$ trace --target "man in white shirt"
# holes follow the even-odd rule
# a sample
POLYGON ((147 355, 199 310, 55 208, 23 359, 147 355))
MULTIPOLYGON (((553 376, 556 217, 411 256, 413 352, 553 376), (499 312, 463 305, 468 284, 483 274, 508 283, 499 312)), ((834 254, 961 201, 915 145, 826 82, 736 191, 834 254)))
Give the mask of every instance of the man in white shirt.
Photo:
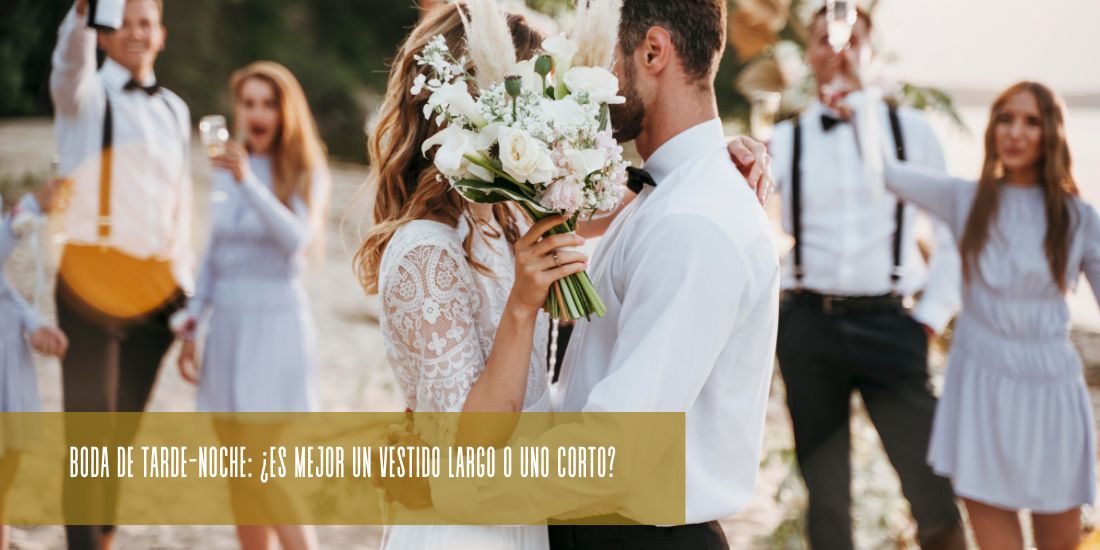
POLYGON ((752 495, 758 466, 776 331, 779 269, 767 219, 750 189, 735 184, 744 180, 728 156, 712 84, 725 43, 726 7, 724 0, 696 0, 672 3, 661 0, 626 0, 623 5, 618 74, 627 103, 611 112, 619 141, 635 140, 649 176, 640 194, 615 220, 600 244, 588 273, 609 310, 603 318, 578 322, 565 359, 557 393, 557 410, 593 412, 686 412, 686 525, 666 527, 634 526, 551 526, 551 543, 554 548, 587 548, 616 542, 630 548, 718 548, 727 545, 717 520, 740 511, 752 495))
MULTIPOLYGON (((153 66, 165 42, 161 0, 125 0, 122 28, 112 31, 95 31, 87 25, 88 0, 77 0, 61 25, 50 80, 62 172, 73 181, 72 199, 62 218, 67 242, 58 283, 57 300, 59 324, 70 339, 70 349, 62 363, 65 411, 143 411, 162 360, 173 340, 167 318, 182 305, 183 292, 191 287, 191 180, 189 172, 189 111, 181 99, 157 84, 153 66), (140 282, 146 273, 127 273, 121 264, 110 277, 92 276, 82 263, 101 248, 108 259, 127 258, 130 264, 158 264, 163 284, 149 309, 123 321, 96 305, 111 299, 107 279, 129 276, 140 282), (96 68, 96 41, 107 57, 101 68, 96 68), (77 248, 93 254, 77 255, 77 248)), ((69 548, 109 548, 113 533, 110 526, 68 526, 69 548)), ((74 505, 114 508, 114 489, 106 486, 103 502, 86 502, 74 505)), ((133 434, 119 434, 124 441, 133 434)))
MULTIPOLYGON (((778 354, 792 420, 800 469, 809 489, 808 534, 814 549, 853 549, 850 513, 850 401, 852 392, 858 389, 900 479, 918 526, 918 536, 923 548, 963 548, 965 543, 951 485, 927 466, 926 455, 936 399, 932 392, 927 365, 929 337, 943 330, 959 307, 959 258, 947 228, 933 223, 935 244, 928 267, 924 264, 916 236, 917 208, 900 203, 892 194, 876 192, 862 181, 866 175, 853 125, 818 101, 794 122, 779 124, 771 148, 777 190, 782 194, 783 228, 796 239, 783 275, 778 354), (921 301, 910 310, 912 295, 922 291, 921 301)), ((883 128, 891 128, 897 154, 915 163, 943 170, 944 156, 935 134, 917 111, 882 105, 879 114, 883 128)), ((812 18, 808 55, 821 93, 848 84, 837 80, 838 57, 831 48, 823 9, 812 18)), ((871 17, 861 11, 849 47, 870 54, 871 17)))

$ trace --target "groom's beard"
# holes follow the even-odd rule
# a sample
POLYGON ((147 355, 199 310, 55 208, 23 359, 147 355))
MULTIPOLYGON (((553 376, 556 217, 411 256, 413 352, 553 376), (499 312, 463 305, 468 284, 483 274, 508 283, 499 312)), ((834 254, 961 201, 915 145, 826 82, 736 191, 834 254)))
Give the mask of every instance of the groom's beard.
POLYGON ((634 140, 642 132, 645 113, 645 107, 636 89, 636 68, 632 59, 628 56, 623 62, 624 76, 621 93, 627 100, 621 104, 609 106, 614 138, 621 144, 634 140))

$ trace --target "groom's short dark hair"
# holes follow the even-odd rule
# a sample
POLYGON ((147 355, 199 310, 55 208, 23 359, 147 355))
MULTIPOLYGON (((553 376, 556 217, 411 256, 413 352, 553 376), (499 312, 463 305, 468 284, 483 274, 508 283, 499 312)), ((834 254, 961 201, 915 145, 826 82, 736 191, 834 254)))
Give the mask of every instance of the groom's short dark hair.
POLYGON ((727 13, 726 0, 624 0, 620 29, 620 44, 624 53, 628 54, 636 48, 652 26, 662 27, 668 31, 686 72, 691 81, 711 85, 725 46, 727 13))

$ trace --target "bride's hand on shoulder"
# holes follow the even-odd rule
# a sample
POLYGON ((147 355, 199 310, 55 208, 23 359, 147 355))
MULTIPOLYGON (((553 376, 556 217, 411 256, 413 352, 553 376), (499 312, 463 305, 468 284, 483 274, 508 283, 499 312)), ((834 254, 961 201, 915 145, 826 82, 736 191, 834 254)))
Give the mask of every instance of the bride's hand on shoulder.
POLYGON ((728 149, 731 159, 744 177, 749 186, 755 193, 761 205, 766 206, 767 200, 775 186, 771 171, 772 158, 768 152, 766 145, 746 136, 738 136, 728 140, 728 149))
POLYGON ((588 258, 584 254, 571 250, 562 250, 566 247, 577 247, 584 244, 584 239, 575 233, 555 235, 545 235, 548 231, 564 222, 565 218, 561 216, 551 216, 534 224, 527 233, 515 243, 515 281, 508 301, 523 312, 533 314, 543 307, 551 285, 556 281, 569 275, 581 272, 587 268, 588 258))

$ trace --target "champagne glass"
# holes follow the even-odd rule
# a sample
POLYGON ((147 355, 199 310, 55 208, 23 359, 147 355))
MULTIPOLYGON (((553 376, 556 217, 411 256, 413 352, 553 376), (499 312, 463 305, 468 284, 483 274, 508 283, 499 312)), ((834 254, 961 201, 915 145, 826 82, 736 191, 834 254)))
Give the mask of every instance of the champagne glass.
MULTIPOLYGON (((826 0, 826 13, 827 35, 829 43, 835 54, 839 56, 850 45, 853 32, 858 19, 858 14, 855 0, 826 0)), ((847 81, 839 73, 823 86, 823 91, 828 96, 839 94, 844 94, 851 91, 852 83, 847 81)))
POLYGON ((206 148, 209 155, 213 157, 224 154, 226 149, 226 145, 229 139, 229 133, 225 117, 221 115, 208 115, 201 119, 199 124, 200 136, 203 144, 206 148))
POLYGON ((779 92, 763 91, 754 91, 750 96, 751 103, 750 126, 750 132, 753 138, 762 142, 768 142, 773 137, 775 120, 779 111, 781 96, 779 92))
POLYGON ((856 3, 852 0, 828 0, 826 4, 826 16, 828 40, 834 51, 839 54, 850 42, 853 29, 857 21, 856 3))

